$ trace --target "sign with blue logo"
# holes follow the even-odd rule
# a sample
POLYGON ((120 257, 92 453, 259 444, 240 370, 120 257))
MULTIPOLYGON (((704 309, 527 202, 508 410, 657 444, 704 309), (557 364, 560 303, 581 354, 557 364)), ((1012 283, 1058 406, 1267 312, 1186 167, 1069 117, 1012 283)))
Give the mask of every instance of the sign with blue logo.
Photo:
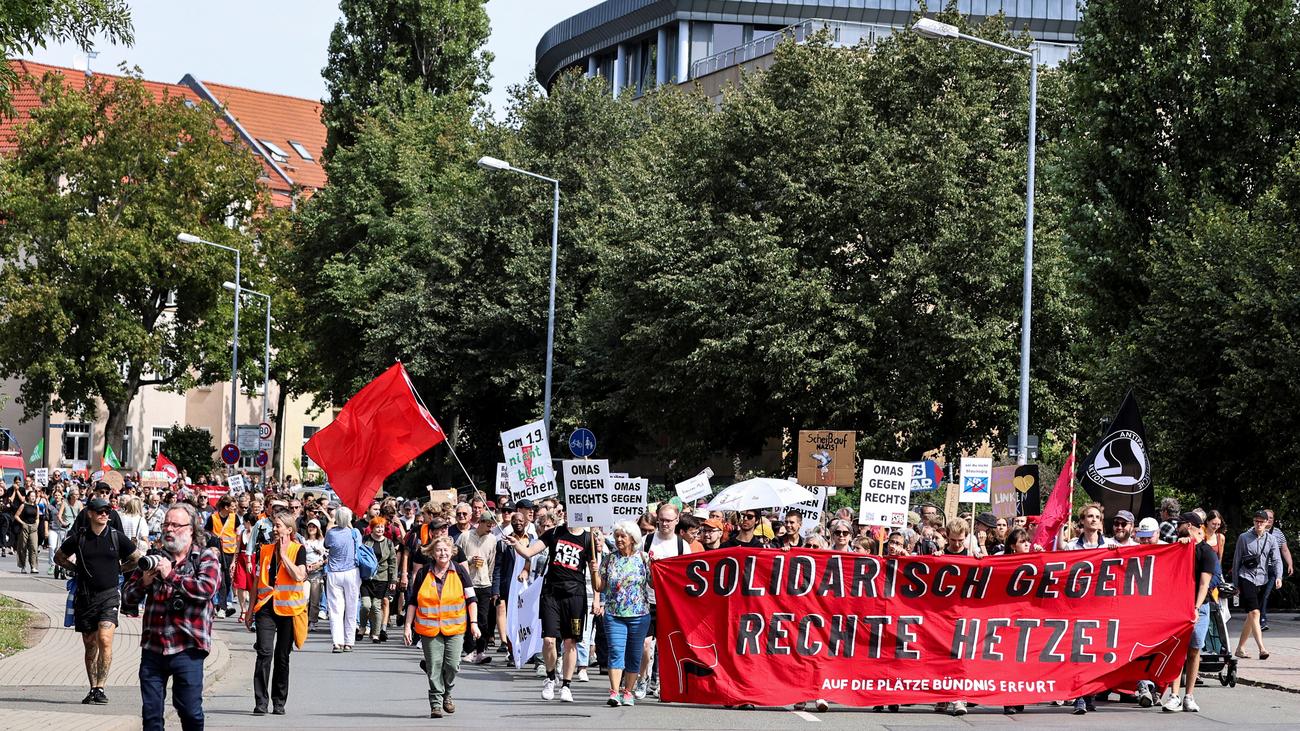
POLYGON ((594 433, 585 427, 578 427, 571 435, 568 442, 569 448, 574 457, 580 458, 584 458, 588 457, 594 453, 597 443, 594 433))

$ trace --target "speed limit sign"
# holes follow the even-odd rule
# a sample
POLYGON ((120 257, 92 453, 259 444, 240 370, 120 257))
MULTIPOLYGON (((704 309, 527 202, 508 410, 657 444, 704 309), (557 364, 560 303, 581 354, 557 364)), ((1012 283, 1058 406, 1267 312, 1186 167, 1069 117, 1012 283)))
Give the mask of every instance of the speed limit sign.
POLYGON ((272 435, 272 425, 267 422, 261 422, 258 426, 258 435, 261 440, 270 439, 272 435))

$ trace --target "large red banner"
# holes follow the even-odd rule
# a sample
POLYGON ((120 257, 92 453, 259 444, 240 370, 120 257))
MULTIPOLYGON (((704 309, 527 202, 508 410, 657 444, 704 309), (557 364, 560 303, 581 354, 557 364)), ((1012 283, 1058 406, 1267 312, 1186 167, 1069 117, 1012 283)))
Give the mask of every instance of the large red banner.
POLYGON ((1140 679, 1168 684, 1182 669, 1195 616, 1191 545, 1174 544, 1084 551, 1023 554, 974 559, 965 557, 886 557, 803 549, 784 551, 731 548, 653 562, 662 698, 679 703, 782 705, 821 697, 844 705, 884 705, 964 700, 995 705, 1017 705, 1073 698, 1112 689, 1133 690, 1140 679))

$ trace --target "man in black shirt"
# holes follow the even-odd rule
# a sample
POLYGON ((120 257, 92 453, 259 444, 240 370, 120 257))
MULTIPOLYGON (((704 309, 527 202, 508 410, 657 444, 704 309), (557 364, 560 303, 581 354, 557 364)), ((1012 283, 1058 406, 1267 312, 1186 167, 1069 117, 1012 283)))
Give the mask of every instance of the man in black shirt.
POLYGON ((137 549, 135 542, 110 525, 111 508, 107 500, 97 497, 90 501, 81 515, 86 518, 86 528, 72 531, 56 552, 55 563, 73 574, 77 583, 73 606, 76 631, 82 634, 86 669, 91 688, 83 703, 104 705, 108 702, 103 690, 111 664, 113 634, 118 622, 118 609, 120 604, 119 575, 124 571, 133 569, 142 552, 137 549))
POLYGON ((1183 676, 1174 679, 1169 698, 1163 704, 1163 711, 1200 711, 1193 696, 1200 663, 1200 653, 1208 631, 1210 606, 1208 602, 1208 592, 1211 579, 1217 568, 1217 554, 1204 540, 1203 521, 1198 513, 1189 512, 1179 515, 1177 529, 1180 542, 1192 542, 1195 547, 1193 558, 1193 578, 1195 595, 1194 626, 1186 656, 1183 676), (1179 697, 1180 683, 1184 679, 1186 686, 1186 696, 1179 697))
POLYGON ((574 529, 566 524, 548 530, 530 545, 528 535, 514 536, 516 553, 527 559, 549 549, 549 560, 540 598, 540 610, 543 639, 543 661, 548 673, 542 692, 542 699, 554 699, 557 653, 557 641, 563 640, 563 674, 559 700, 573 703, 570 685, 577 661, 577 644, 583 637, 586 609, 587 570, 596 571, 597 555, 591 536, 585 528, 574 529))
POLYGON ((757 510, 745 510, 738 513, 738 521, 737 532, 723 544, 723 548, 734 547, 766 548, 770 545, 764 538, 756 533, 760 517, 757 510))

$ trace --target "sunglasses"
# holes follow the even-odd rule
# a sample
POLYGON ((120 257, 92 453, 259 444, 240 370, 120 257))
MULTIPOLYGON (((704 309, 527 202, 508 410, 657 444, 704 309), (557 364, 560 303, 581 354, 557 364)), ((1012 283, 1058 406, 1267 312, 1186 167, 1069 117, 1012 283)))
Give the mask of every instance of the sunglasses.
POLYGON ((744 513, 740 515, 741 519, 753 520, 757 520, 758 516, 754 514, 744 513))
POLYGON ((841 530, 832 531, 834 535, 851 535, 850 531, 841 530))
POLYGON ((110 515, 112 511, 107 508, 94 511, 95 514, 103 516, 110 515))

